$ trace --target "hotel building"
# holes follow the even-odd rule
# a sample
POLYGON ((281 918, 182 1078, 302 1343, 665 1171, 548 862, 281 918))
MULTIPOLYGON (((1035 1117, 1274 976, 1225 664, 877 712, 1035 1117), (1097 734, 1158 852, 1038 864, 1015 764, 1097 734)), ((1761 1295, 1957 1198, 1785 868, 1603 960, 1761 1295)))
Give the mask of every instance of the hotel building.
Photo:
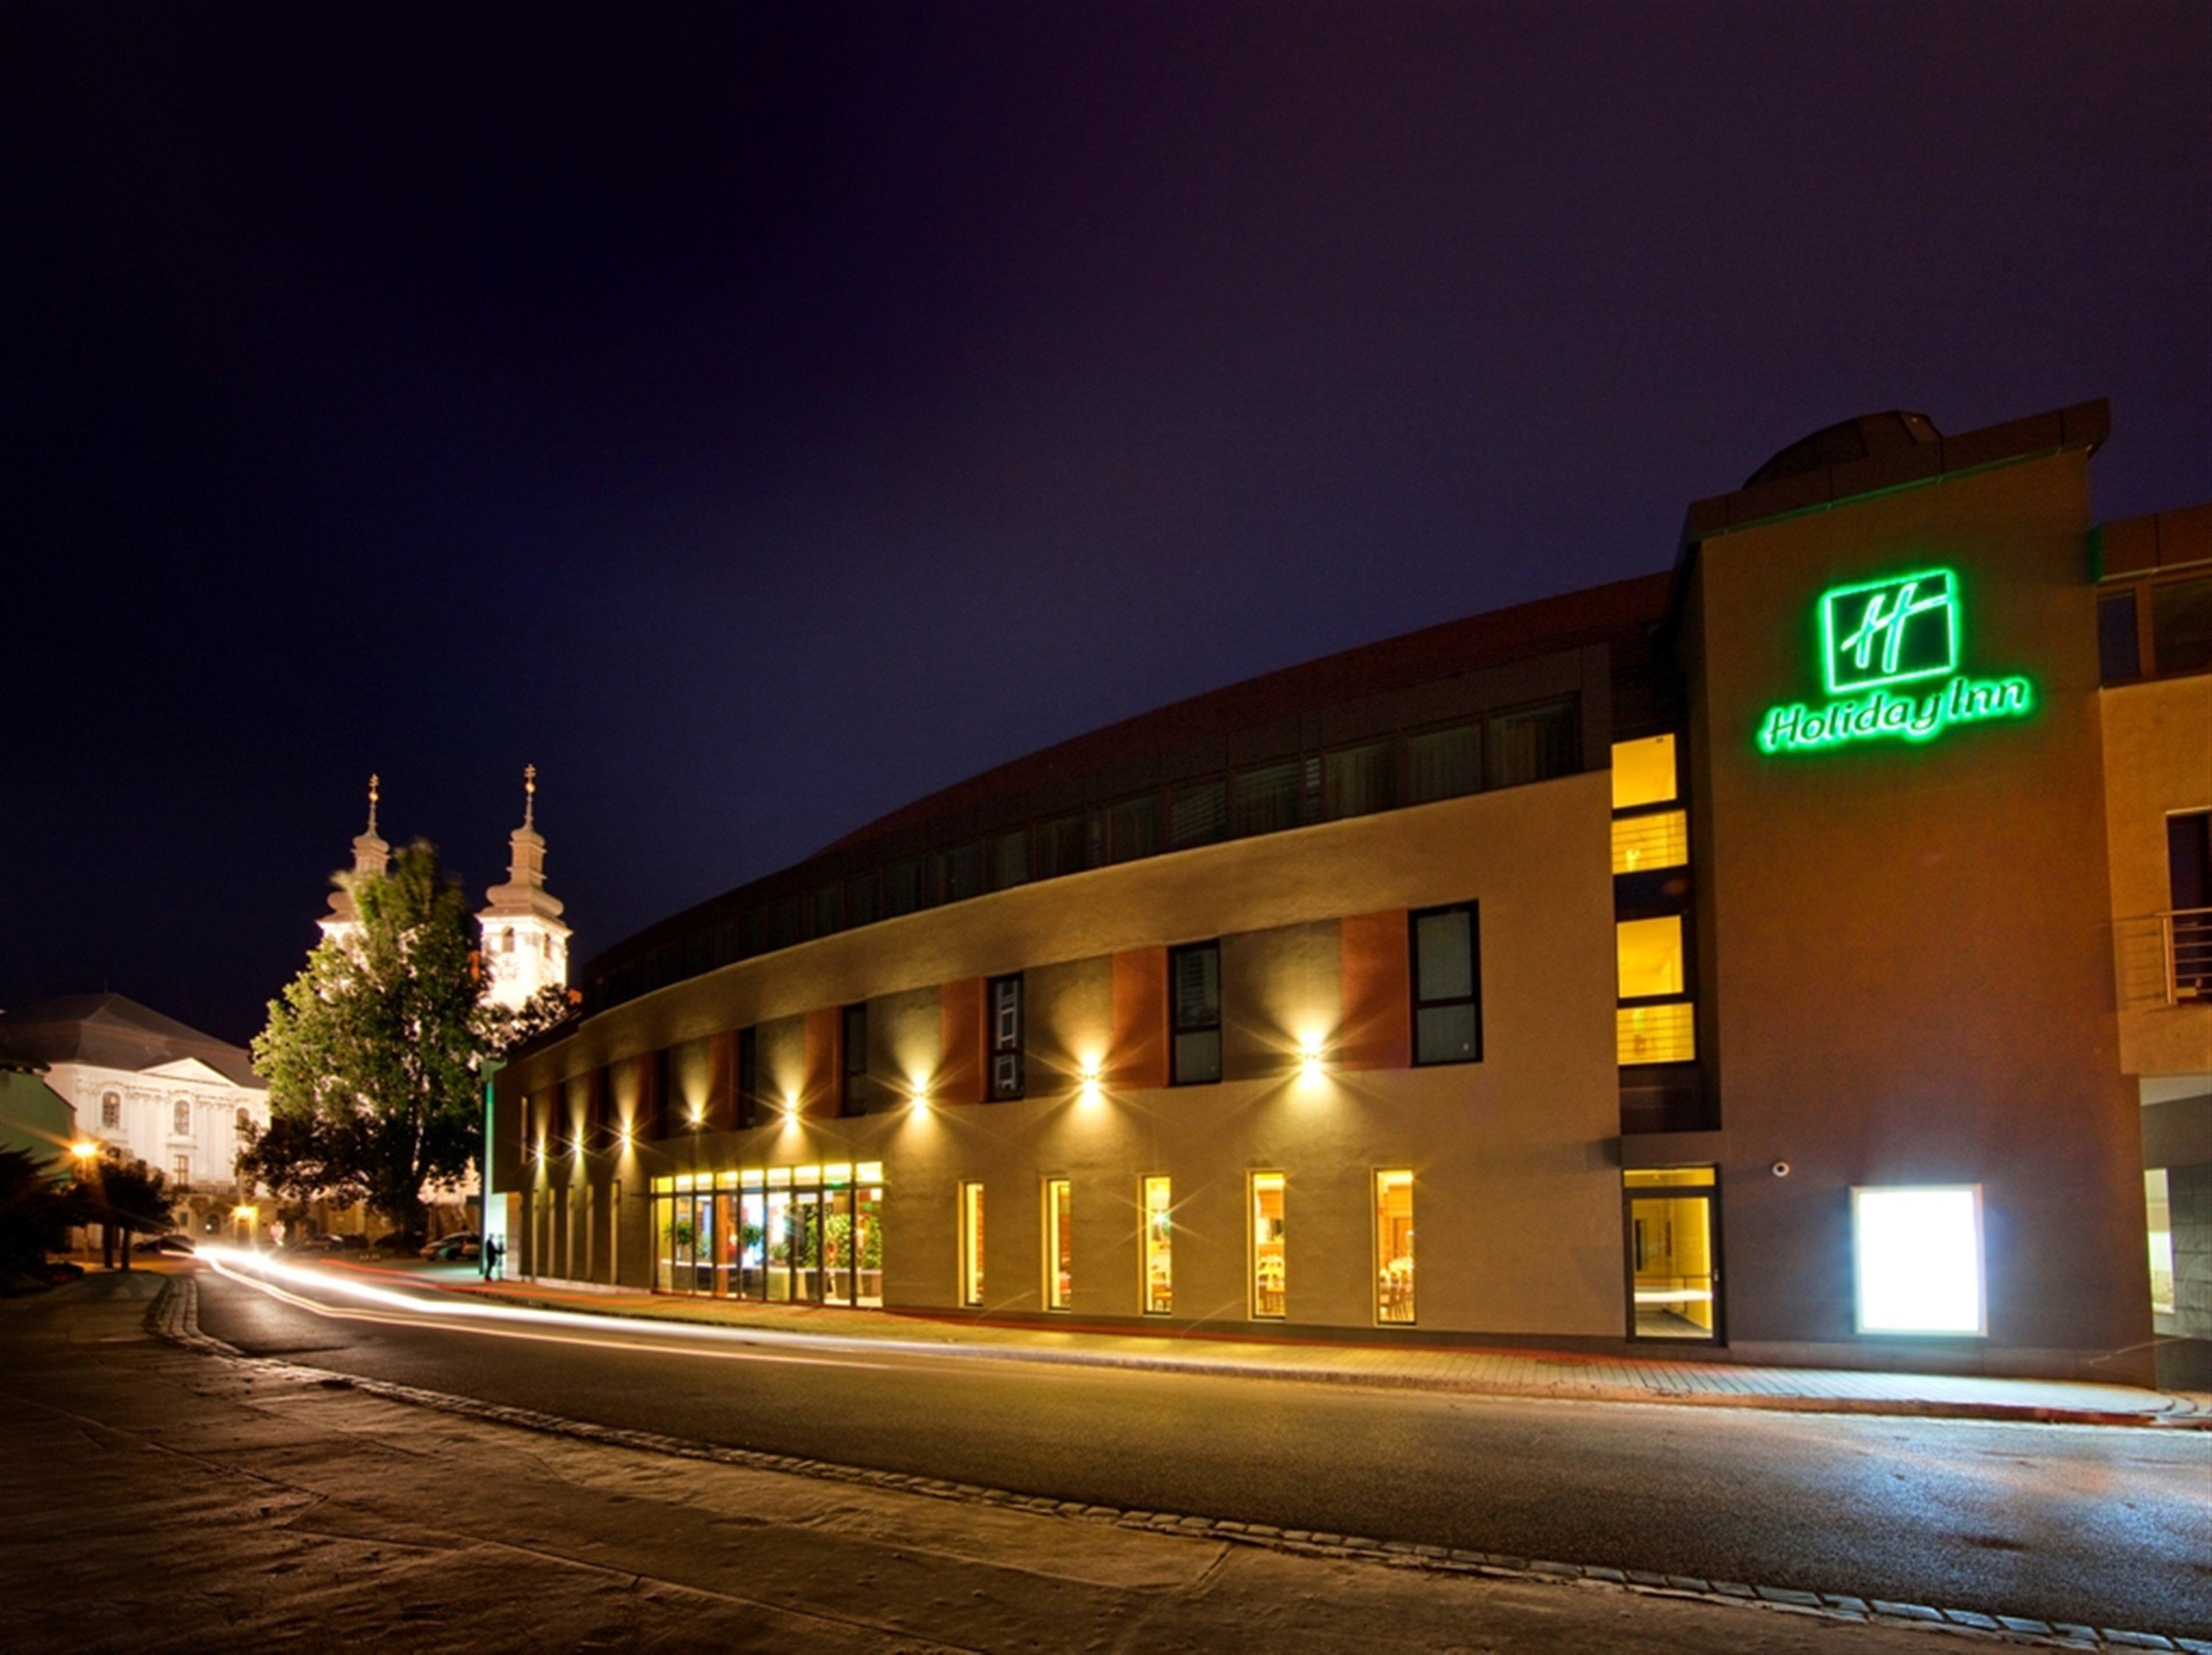
POLYGON ((904 807, 796 866, 648 928, 585 969, 583 1015, 517 1054, 495 1080, 492 1168, 516 1272, 692 1293, 1105 1327, 1694 1354, 1711 1359, 2112 1378, 2204 1382, 2212 1307, 2212 507, 2097 525, 2089 476, 2108 418, 2099 402, 1948 438, 1917 414, 1856 419, 1784 449, 1735 492, 1691 506, 1671 570, 1444 624, 1263 676, 1070 740, 904 807))

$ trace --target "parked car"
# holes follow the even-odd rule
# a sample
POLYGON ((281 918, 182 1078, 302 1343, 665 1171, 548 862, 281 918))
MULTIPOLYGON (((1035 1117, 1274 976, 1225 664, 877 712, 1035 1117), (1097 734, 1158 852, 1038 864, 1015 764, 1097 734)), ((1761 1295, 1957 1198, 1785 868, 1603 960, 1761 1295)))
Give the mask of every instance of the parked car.
POLYGON ((455 1234, 439 1238, 421 1249, 420 1256, 436 1262, 474 1262, 481 1256, 481 1243, 477 1236, 471 1234, 455 1234))
POLYGON ((197 1250, 191 1238, 179 1232, 172 1232, 141 1240, 134 1244, 132 1250, 137 1253, 180 1256, 192 1256, 197 1250))

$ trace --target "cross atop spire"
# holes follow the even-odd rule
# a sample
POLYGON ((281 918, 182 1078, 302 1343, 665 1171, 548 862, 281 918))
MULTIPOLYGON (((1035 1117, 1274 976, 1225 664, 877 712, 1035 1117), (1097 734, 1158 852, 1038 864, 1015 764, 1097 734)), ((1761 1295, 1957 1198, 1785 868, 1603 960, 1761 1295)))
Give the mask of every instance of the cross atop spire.
POLYGON ((534 798, 537 772, 534 764, 526 764, 524 771, 526 788, 526 813, 523 825, 527 828, 534 825, 534 798))
POLYGON ((377 810, 380 798, 380 777, 373 772, 368 781, 368 809, 367 835, 374 837, 377 832, 377 810))

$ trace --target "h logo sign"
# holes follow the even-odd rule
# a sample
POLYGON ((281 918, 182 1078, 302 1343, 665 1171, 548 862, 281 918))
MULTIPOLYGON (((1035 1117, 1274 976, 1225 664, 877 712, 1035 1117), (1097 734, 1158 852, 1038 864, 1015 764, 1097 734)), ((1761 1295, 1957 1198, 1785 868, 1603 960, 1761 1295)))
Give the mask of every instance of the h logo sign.
POLYGON ((1936 569, 1853 587, 1834 587, 1823 595, 1820 615, 1824 677, 1828 692, 1836 695, 1948 674, 1959 669, 1959 614, 1954 576, 1949 569, 1936 569))

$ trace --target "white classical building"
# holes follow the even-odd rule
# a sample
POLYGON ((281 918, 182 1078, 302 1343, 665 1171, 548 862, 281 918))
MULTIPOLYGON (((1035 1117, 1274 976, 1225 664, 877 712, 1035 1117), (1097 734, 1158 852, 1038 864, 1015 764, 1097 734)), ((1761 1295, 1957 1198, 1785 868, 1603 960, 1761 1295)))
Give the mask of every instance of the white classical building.
MULTIPOLYGON (((234 1166, 249 1127, 259 1130, 270 1119, 266 1086, 252 1071, 249 1052, 161 1014, 124 995, 110 993, 55 998, 0 1015, 0 1050, 10 1057, 45 1065, 46 1084, 72 1104, 80 1138, 125 1159, 138 1159, 167 1174, 184 1210, 179 1220, 195 1234, 230 1227, 235 1205, 256 1199, 238 1180, 234 1166)), ((274 1211, 260 1202, 262 1220, 274 1211)))

